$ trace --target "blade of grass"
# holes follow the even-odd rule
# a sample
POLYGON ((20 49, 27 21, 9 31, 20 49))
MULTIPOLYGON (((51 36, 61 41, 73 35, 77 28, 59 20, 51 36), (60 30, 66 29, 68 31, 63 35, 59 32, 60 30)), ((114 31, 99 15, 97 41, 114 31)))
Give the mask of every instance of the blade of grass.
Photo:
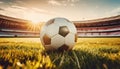
POLYGON ((81 69, 81 67, 77 56, 75 52, 76 51, 72 51, 73 54, 77 63, 78 69, 81 69))

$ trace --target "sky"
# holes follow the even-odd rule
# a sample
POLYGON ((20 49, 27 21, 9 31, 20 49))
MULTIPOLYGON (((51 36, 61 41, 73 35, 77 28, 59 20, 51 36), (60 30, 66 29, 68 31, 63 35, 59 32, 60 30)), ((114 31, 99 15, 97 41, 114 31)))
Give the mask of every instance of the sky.
POLYGON ((0 0, 0 14, 6 15, 9 16, 23 19, 30 20, 34 22, 38 22, 47 21, 52 18, 59 17, 63 17, 68 19, 72 21, 79 21, 95 19, 107 17, 113 16, 120 15, 120 0, 0 0))

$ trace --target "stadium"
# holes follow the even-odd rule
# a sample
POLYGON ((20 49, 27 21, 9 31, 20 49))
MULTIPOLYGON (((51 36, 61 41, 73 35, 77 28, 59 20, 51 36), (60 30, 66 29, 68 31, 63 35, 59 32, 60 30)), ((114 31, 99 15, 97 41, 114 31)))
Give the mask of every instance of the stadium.
MULTIPOLYGON (((120 35, 120 15, 116 16, 108 17, 104 18, 91 20, 81 21, 73 21, 73 22, 77 29, 78 36, 81 37, 119 37, 120 35)), ((39 37, 39 35, 40 31, 39 31, 41 27, 44 23, 40 23, 35 26, 36 25, 32 24, 32 22, 27 20, 15 18, 2 15, 0 15, 0 36, 3 37, 7 36, 8 37, 18 37, 16 36, 21 37, 39 37)))
POLYGON ((0 0, 0 69, 120 69, 120 0, 0 0))
MULTIPOLYGON (((62 53, 55 51, 57 52, 52 51, 46 52, 44 51, 46 50, 42 44, 42 41, 40 41, 40 32, 41 28, 44 24, 44 22, 41 22, 37 24, 35 24, 30 21, 22 19, 11 17, 3 15, 0 15, 0 54, 3 54, 1 55, 0 56, 0 69, 64 69, 68 68, 69 69, 120 69, 120 62, 119 64, 120 58, 120 38, 119 40, 120 34, 120 15, 116 16, 98 19, 93 20, 79 21, 72 21, 76 27, 77 28, 78 38, 78 39, 71 51, 65 51, 62 53)), ((66 49, 65 44, 58 49, 66 49)), ((51 43, 51 39, 47 42, 51 43)), ((46 39, 45 36, 44 39, 46 39)), ((51 46, 48 47, 51 48, 51 46)), ((63 43, 59 44, 60 45, 63 43)))

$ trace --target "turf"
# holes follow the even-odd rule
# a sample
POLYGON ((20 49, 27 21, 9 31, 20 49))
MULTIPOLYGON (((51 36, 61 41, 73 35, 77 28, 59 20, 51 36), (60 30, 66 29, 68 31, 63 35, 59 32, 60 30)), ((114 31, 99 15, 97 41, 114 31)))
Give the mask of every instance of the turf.
POLYGON ((61 53, 57 52, 44 52, 44 49, 40 42, 40 39, 38 38, 0 38, 0 69, 120 69, 120 38, 79 38, 75 46, 72 51, 65 51, 61 53))

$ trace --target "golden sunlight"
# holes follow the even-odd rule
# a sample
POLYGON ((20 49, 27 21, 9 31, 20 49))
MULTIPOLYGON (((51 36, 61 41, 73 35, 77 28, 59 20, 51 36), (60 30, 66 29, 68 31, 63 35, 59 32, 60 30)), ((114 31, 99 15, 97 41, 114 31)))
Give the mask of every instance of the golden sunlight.
POLYGON ((43 16, 38 13, 34 11, 28 11, 27 15, 26 13, 24 17, 26 18, 25 19, 32 21, 33 24, 37 24, 41 22, 40 21, 43 16))

